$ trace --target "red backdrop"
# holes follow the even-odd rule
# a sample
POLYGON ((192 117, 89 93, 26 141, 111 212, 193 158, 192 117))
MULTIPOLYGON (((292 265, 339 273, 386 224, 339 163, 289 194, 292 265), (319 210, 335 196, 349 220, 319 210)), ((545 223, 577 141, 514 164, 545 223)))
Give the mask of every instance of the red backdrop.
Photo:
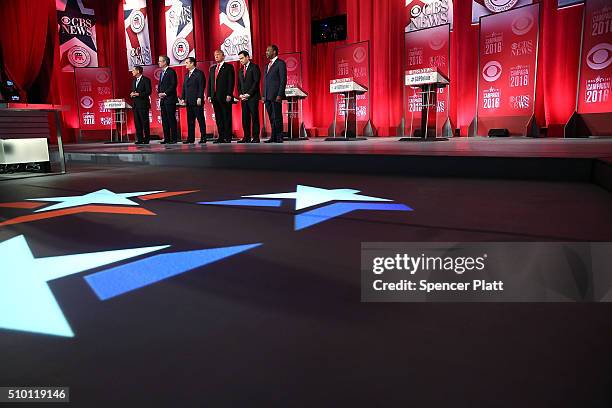
MULTIPOLYGON (((405 0, 253 0, 248 3, 252 18, 254 61, 265 65, 263 56, 267 43, 275 42, 282 52, 301 51, 303 62, 303 85, 309 96, 304 105, 306 128, 318 129, 320 135, 325 135, 333 116, 333 99, 329 94, 329 82, 333 73, 333 49, 344 42, 312 46, 310 39, 310 20, 346 12, 348 17, 348 37, 346 43, 370 40, 371 92, 371 118, 380 135, 394 135, 402 114, 402 45, 406 14, 404 10, 405 0)), ((54 0, 39 0, 35 8, 22 0, 2 0, 0 4, 0 15, 5 16, 3 34, 0 38, 0 54, 3 65, 33 101, 44 101, 71 105, 73 110, 64 114, 64 123, 69 139, 70 130, 78 127, 73 75, 59 72, 59 55, 54 0)), ((536 116, 540 126, 549 126, 549 134, 554 134, 573 112, 575 102, 583 6, 557 10, 557 0, 542 0, 538 79, 536 99, 536 116)), ((471 25, 471 1, 454 1, 454 30, 451 36, 451 117, 464 136, 475 114, 478 53, 478 27, 471 25)), ((96 14, 100 65, 112 67, 116 97, 128 97, 131 80, 125 56, 125 42, 121 0, 83 0, 86 7, 93 7, 96 14)), ((218 16, 218 1, 193 0, 197 60, 209 60, 218 41, 215 29, 218 16)), ((152 48, 155 56, 166 52, 163 18, 163 0, 148 0, 152 48)), ((240 128, 240 109, 234 108, 234 127, 240 128)))

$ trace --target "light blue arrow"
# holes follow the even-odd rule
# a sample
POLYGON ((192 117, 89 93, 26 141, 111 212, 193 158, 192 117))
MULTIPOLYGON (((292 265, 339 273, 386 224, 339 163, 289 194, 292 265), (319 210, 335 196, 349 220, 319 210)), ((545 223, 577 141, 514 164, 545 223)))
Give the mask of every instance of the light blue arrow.
POLYGON ((106 300, 186 272, 252 249, 263 244, 254 244, 226 247, 162 254, 157 255, 102 271, 83 277, 101 301, 106 300))
POLYGON ((70 337, 75 336, 47 283, 49 281, 141 255, 167 248, 169 246, 159 246, 90 253, 42 258, 35 259, 23 235, 21 235, 0 243, 0 257, 2 264, 0 271, 0 328, 70 337))

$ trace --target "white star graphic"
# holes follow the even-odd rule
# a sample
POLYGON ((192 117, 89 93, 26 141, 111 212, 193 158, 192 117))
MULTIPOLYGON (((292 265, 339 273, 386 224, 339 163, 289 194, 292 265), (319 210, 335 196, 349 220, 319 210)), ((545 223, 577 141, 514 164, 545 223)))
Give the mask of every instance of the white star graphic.
POLYGON ((58 202, 58 204, 51 205, 35 211, 36 212, 40 212, 73 207, 90 204, 115 205, 121 205, 136 206, 140 205, 128 198, 151 194, 165 192, 165 190, 157 191, 138 192, 126 193, 115 193, 107 189, 102 189, 100 190, 79 196, 55 197, 27 199, 30 201, 43 201, 58 202))
POLYGON ((292 199, 296 199, 295 209, 298 210, 333 201, 366 201, 387 202, 393 200, 356 194, 361 191, 352 189, 326 189, 302 185, 298 185, 295 192, 243 196, 243 198, 269 198, 292 199))
POLYGON ((0 328, 71 337, 74 335, 71 328, 47 283, 49 281, 141 255, 167 248, 169 245, 79 254, 39 258, 34 257, 23 235, 21 235, 0 243, 0 257, 2 264, 0 271, 0 328))

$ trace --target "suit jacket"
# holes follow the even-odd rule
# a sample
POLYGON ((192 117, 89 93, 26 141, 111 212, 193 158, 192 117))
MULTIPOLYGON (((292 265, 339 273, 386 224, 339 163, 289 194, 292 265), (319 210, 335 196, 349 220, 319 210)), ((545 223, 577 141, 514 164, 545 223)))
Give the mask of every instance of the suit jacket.
POLYGON ((149 109, 151 106, 149 97, 152 91, 151 87, 151 83, 150 79, 142 75, 138 82, 138 86, 136 86, 137 79, 135 78, 132 83, 132 88, 130 89, 134 92, 138 92, 140 96, 132 97, 134 109, 149 109))
POLYGON ((177 77, 176 73, 172 68, 168 67, 166 71, 158 85, 158 93, 164 93, 167 95, 159 101, 160 103, 165 105, 170 104, 175 104, 178 102, 177 91, 177 77))
POLYGON ((241 66, 239 69, 238 78, 238 88, 239 94, 247 94, 251 97, 248 99, 260 99, 261 96, 260 89, 261 72, 258 66, 252 62, 250 62, 247 69, 245 78, 244 71, 244 67, 241 66))
POLYGON ((226 101, 226 96, 234 96, 235 77, 234 68, 232 64, 224 62, 220 69, 215 82, 215 73, 217 64, 211 66, 209 74, 207 93, 208 97, 215 98, 220 101, 226 101))
POLYGON ((188 72, 184 80, 182 90, 182 95, 181 99, 184 99, 187 105, 193 106, 197 105, 197 99, 200 98, 202 99, 202 107, 204 102, 205 76, 203 72, 199 69, 195 68, 190 77, 188 72))
POLYGON ((283 99, 285 99, 285 90, 287 82, 287 70, 285 61, 278 58, 276 60, 268 70, 269 64, 264 67, 265 72, 264 81, 264 100, 275 100, 279 95, 283 99))

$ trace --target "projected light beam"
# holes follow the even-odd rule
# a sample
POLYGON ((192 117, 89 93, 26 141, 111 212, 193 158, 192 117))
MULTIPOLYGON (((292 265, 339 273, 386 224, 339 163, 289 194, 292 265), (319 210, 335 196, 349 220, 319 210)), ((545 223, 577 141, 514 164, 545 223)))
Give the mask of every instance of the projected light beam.
POLYGON ((105 300, 133 291, 169 278, 232 256, 244 252, 262 245, 260 242, 256 244, 244 245, 164 254, 160 254, 89 275, 84 278, 100 300, 105 300))
POLYGON ((294 229, 298 231, 326 221, 333 218, 338 217, 356 210, 400 211, 412 211, 413 209, 403 204, 389 204, 367 203, 335 203, 330 205, 315 209, 295 216, 295 225, 294 229))
POLYGON ((34 257, 23 235, 21 235, 0 243, 0 258, 2 262, 0 269, 0 328, 14 330, 69 337, 74 337, 73 332, 57 301, 48 285, 49 281, 75 274, 91 269, 163 249, 168 246, 159 246, 79 254, 38 258, 34 257))

